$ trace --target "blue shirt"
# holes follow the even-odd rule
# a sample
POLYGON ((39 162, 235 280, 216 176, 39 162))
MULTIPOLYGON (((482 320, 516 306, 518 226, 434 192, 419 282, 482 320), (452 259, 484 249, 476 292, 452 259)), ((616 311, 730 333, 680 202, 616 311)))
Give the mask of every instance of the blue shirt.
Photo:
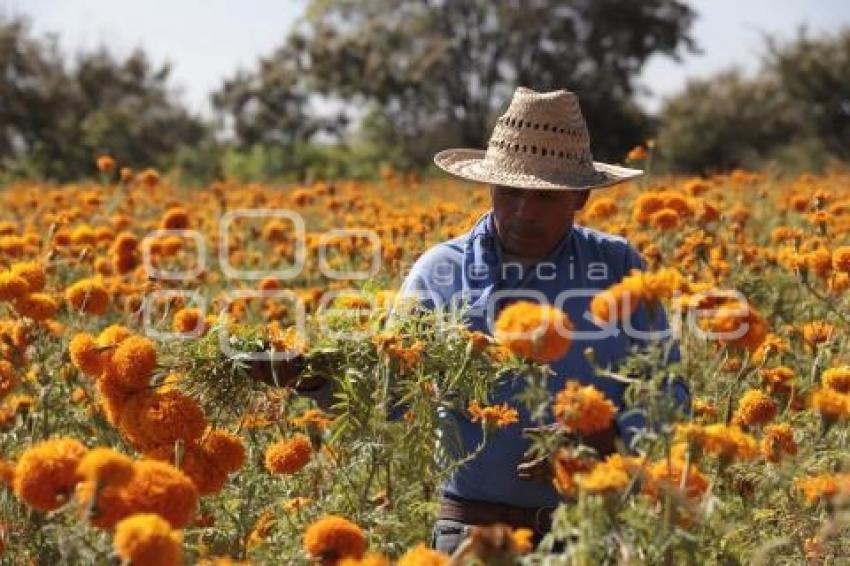
MULTIPOLYGON (((415 295, 426 308, 449 308, 465 302, 468 306, 466 323, 469 328, 492 334, 493 322, 500 308, 512 300, 525 298, 558 306, 568 315, 574 327, 572 346, 566 355, 550 365, 556 374, 546 382, 553 395, 563 388, 568 378, 596 386, 621 409, 616 424, 627 443, 635 430, 643 426, 643 416, 635 411, 623 412, 625 385, 616 380, 598 375, 585 357, 584 348, 593 347, 596 364, 614 368, 634 344, 634 339, 615 327, 601 328, 590 319, 589 304, 593 295, 617 282, 632 269, 645 269, 638 253, 624 238, 577 225, 573 226, 544 260, 525 267, 503 261, 504 253, 496 233, 492 211, 483 215, 469 233, 432 247, 415 262, 400 289, 401 295, 415 295)), ((514 397, 526 383, 521 379, 508 379, 498 385, 490 398, 493 404, 508 403, 520 411, 520 422, 494 432, 481 453, 450 476, 442 487, 444 494, 469 499, 498 502, 527 507, 555 506, 561 499, 553 487, 517 478, 516 468, 531 442, 520 433, 523 427, 536 426, 514 397)), ((441 414, 444 423, 459 431, 466 451, 471 452, 481 444, 483 432, 480 423, 474 423, 464 414, 446 411, 441 414)), ((638 330, 667 329, 667 322, 663 309, 656 309, 656 319, 651 326, 647 309, 639 307, 631 317, 632 327, 638 330)), ((683 384, 675 382, 671 390, 680 403, 687 401, 688 393, 683 384)), ((670 349, 668 361, 677 361, 679 353, 675 347, 670 349)))

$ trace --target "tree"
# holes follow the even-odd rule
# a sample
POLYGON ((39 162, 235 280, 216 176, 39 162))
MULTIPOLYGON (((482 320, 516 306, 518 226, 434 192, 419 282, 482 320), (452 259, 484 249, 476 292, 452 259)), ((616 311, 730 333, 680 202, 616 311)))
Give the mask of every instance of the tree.
POLYGON ((312 95, 303 79, 303 71, 300 67, 297 53, 286 45, 276 50, 271 56, 259 59, 257 70, 249 71, 241 70, 233 77, 225 81, 221 88, 212 95, 213 106, 225 119, 226 127, 231 129, 237 145, 246 148, 259 144, 278 146, 286 146, 309 141, 321 132, 335 134, 346 125, 343 115, 328 119, 314 117, 308 110, 312 95))
POLYGON ((798 125, 822 142, 830 153, 843 159, 850 159, 850 68, 850 29, 845 29, 832 36, 821 36, 815 39, 809 37, 803 27, 793 42, 785 44, 772 37, 767 37, 767 53, 765 57, 765 69, 781 86, 782 93, 795 108, 798 125))
MULTIPOLYGON (((313 0, 304 18, 274 57, 262 61, 260 70, 251 75, 259 88, 267 75, 286 77, 279 94, 279 101, 293 96, 301 106, 311 91, 345 102, 357 117, 367 114, 365 137, 415 164, 426 164, 435 149, 448 143, 483 148, 497 112, 504 108, 515 87, 521 84, 539 90, 569 88, 579 94, 598 157, 621 159, 624 149, 642 140, 647 122, 631 101, 635 88, 634 80, 649 57, 657 53, 677 57, 681 50, 695 48, 688 31, 696 14, 682 2, 671 0, 572 0, 556 2, 545 0, 421 0, 313 0)), ((283 129, 281 112, 272 112, 272 101, 255 93, 249 98, 259 105, 250 113, 231 110, 245 141, 258 139, 254 132, 283 129)))
POLYGON ((27 22, 21 20, 5 21, 0 19, 0 119, 0 158, 7 159, 49 144, 58 119, 71 111, 71 105, 65 94, 73 90, 72 81, 66 72, 54 38, 38 41, 30 36, 27 22))
POLYGON ((776 166, 785 170, 820 169, 832 159, 850 159, 850 66, 850 29, 812 40, 802 29, 793 41, 783 42, 768 36, 760 70, 750 79, 735 71, 727 71, 705 79, 691 81, 682 93, 668 100, 660 115, 659 146, 663 162, 674 171, 708 172, 738 167, 757 168, 776 166))
POLYGON ((667 102, 661 116, 662 125, 658 137, 658 147, 665 162, 678 171, 708 172, 728 170, 739 167, 757 168, 780 140, 787 140, 793 135, 796 122, 791 116, 792 111, 775 82, 766 76, 755 79, 745 79, 738 71, 728 71, 707 79, 690 81, 683 92, 667 102))
POLYGON ((100 153, 110 153, 122 162, 137 166, 167 166, 172 156, 180 147, 197 145, 207 135, 204 124, 185 110, 176 98, 168 83, 170 68, 167 64, 155 68, 142 51, 137 50, 121 61, 104 49, 79 55, 72 66, 66 65, 53 39, 41 40, 32 38, 27 21, 19 19, 8 22, 0 21, 0 71, 0 158, 5 168, 62 180, 74 179, 92 174, 94 160, 100 153))

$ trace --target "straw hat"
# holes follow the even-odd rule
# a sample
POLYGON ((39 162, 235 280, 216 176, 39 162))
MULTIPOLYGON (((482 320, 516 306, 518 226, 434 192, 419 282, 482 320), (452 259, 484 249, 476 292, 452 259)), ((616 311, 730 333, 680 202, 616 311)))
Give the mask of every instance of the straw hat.
POLYGON ((640 176, 644 171, 593 161, 587 129, 576 94, 566 90, 539 93, 525 87, 518 87, 506 112, 499 118, 488 143, 486 151, 477 149, 447 149, 434 156, 436 166, 452 174, 471 181, 528 189, 579 190, 608 186, 640 176))

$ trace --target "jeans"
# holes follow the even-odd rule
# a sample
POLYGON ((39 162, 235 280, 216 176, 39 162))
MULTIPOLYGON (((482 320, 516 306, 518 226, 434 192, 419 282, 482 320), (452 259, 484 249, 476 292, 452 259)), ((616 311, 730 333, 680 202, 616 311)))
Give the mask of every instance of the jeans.
POLYGON ((471 527, 459 521, 447 519, 437 519, 432 530, 431 547, 438 551, 449 555, 453 554, 460 544, 467 536, 471 527))

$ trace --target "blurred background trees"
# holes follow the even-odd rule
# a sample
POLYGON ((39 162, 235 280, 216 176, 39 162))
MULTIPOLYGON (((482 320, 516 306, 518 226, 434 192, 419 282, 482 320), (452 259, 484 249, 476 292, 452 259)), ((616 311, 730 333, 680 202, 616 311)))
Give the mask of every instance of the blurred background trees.
POLYGON ((59 180, 75 179, 91 174, 93 159, 103 152, 118 155, 127 163, 168 167, 180 148, 197 144, 208 134, 202 121, 190 115, 175 99, 168 85, 169 66, 154 68, 141 50, 120 61, 104 49, 78 55, 73 64, 68 64, 52 38, 33 38, 26 20, 0 21, 0 162, 8 176, 36 176, 59 180))
MULTIPOLYGON (((542 91, 568 86, 580 96, 599 157, 619 160, 625 147, 638 143, 647 135, 648 120, 633 103, 634 83, 647 59, 656 53, 675 57, 681 50, 695 48, 688 31, 696 14, 682 2, 671 0, 627 2, 620 0, 572 0, 564 3, 547 0, 468 0, 411 2, 403 0, 314 0, 308 8, 306 18, 288 37, 284 46, 251 73, 228 81, 219 97, 219 109, 235 118, 239 142, 256 140, 255 133, 287 129, 276 107, 284 98, 253 95, 256 111, 246 117, 240 100, 229 104, 227 94, 235 85, 267 84, 270 76, 290 83, 286 90, 302 97, 314 92, 340 103, 349 115, 342 123, 357 123, 359 138, 379 147, 401 167, 420 167, 429 163, 435 150, 449 146, 484 147, 496 116, 503 110, 518 83, 542 91)), ((305 119, 308 128, 319 126, 305 119)))
POLYGON ((784 44, 768 37, 760 71, 748 79, 733 70, 705 80, 690 82, 683 93, 667 101, 658 118, 659 126, 658 141, 661 154, 667 166, 677 171, 707 172, 738 167, 775 167, 791 171, 823 168, 832 160, 850 160, 850 29, 833 36, 812 38, 802 29, 794 41, 784 44))
POLYGON ((641 70, 654 54, 675 58, 697 49, 690 32, 697 14, 682 0, 568 0, 453 0, 311 0, 303 20, 281 39, 280 46, 246 69, 234 71, 210 97, 215 114, 204 119, 187 111, 170 82, 170 66, 155 67, 140 49, 121 59, 105 48, 68 58, 52 37, 33 37, 26 20, 0 20, 0 177, 41 177, 64 181, 93 175, 93 159, 107 152, 126 164, 171 170, 190 181, 204 182, 226 176, 260 180, 374 176, 381 168, 424 169, 435 151, 449 146, 484 147, 496 116, 503 110, 517 84, 540 90, 568 87, 580 96, 597 159, 620 162, 631 147, 656 138, 655 168, 701 173, 738 167, 779 167, 792 170, 824 167, 832 161, 850 157, 850 30, 833 37, 810 37, 803 32, 788 44, 767 38, 760 72, 750 77, 733 70, 688 84, 684 91, 668 100, 657 114, 651 116, 635 102, 641 70))

